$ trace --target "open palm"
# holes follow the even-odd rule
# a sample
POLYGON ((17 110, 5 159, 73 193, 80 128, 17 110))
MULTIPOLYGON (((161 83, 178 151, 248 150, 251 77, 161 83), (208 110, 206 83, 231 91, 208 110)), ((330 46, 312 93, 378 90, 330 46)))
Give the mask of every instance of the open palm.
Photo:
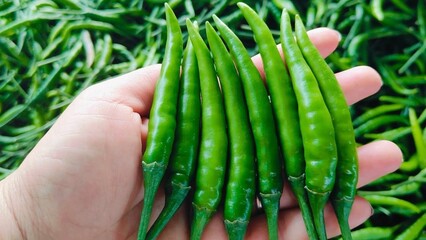
MULTIPOLYGON (((103 82, 90 87, 77 97, 27 157, 20 168, 0 183, 0 200, 6 203, 8 215, 14 220, 16 233, 24 238, 37 239, 136 239, 143 196, 143 179, 141 167, 141 158, 147 134, 147 125, 154 87, 160 71, 160 65, 154 65, 103 82)), ((401 161, 401 153, 395 144, 385 141, 379 141, 359 148, 360 172, 359 187, 398 168, 401 161)), ((380 76, 372 69, 367 67, 358 67, 336 74, 348 100, 352 104, 376 92, 381 86, 380 76)), ((280 218, 280 238, 285 239, 307 239, 302 219, 295 200, 286 186, 281 203, 282 211, 280 218)), ((186 202, 160 237, 167 239, 188 239, 188 206, 186 202)), ((324 57, 330 54, 337 46, 339 40, 336 32, 322 27, 309 32, 311 38, 324 57)), ((247 233, 247 239, 264 239, 267 235, 265 218, 261 212, 256 212, 247 233)), ((350 222, 353 227, 366 220, 371 214, 371 206, 364 200, 358 197, 354 204, 350 222)), ((207 226, 204 233, 205 239, 226 239, 225 229, 219 212, 207 226)), ((327 230, 330 236, 338 235, 338 225, 330 207, 326 211, 327 230)), ((154 206, 152 220, 160 213, 165 196, 160 192, 154 206)), ((255 56, 253 60, 262 72, 260 56, 255 56)))

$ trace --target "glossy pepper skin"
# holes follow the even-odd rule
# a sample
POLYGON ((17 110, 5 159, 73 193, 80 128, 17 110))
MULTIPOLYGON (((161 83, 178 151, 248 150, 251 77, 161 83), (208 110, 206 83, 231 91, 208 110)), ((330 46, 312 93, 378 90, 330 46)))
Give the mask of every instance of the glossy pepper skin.
POLYGON ((305 189, 305 162, 303 154, 303 144, 300 129, 296 98, 289 74, 278 51, 275 41, 268 26, 256 12, 247 5, 243 3, 237 3, 242 12, 244 17, 250 26, 254 34, 262 59, 271 100, 277 125, 281 149, 284 157, 284 169, 292 189, 298 201, 310 240, 317 238, 307 195, 305 189))
POLYGON ((335 135, 338 152, 338 158, 335 187, 331 196, 331 200, 337 216, 342 234, 343 239, 351 239, 351 233, 348 221, 349 216, 356 193, 356 187, 358 180, 358 159, 354 132, 350 112, 345 97, 339 84, 333 72, 321 56, 317 49, 311 42, 307 34, 302 21, 299 17, 296 17, 295 24, 295 33, 299 47, 303 55, 313 72, 319 84, 323 96, 332 118, 335 131, 335 135))
POLYGON ((177 123, 175 134, 175 138, 171 155, 166 173, 165 190, 165 206, 157 219, 147 234, 147 239, 156 239, 161 232, 182 204, 191 189, 191 181, 192 181, 198 156, 200 130, 201 108, 200 90, 199 71, 194 49, 190 40, 188 40, 183 56, 182 69, 182 73, 179 90, 177 116, 176 115, 177 123))
POLYGON ((142 159, 142 163, 144 180, 144 204, 142 212, 138 235, 138 240, 145 239, 146 233, 151 215, 154 198, 167 167, 173 144, 176 124, 176 115, 181 63, 183 48, 183 43, 181 30, 177 18, 167 3, 165 3, 167 27, 167 40, 164 58, 160 75, 156 87, 150 113, 150 119, 148 127, 147 145, 142 159))
POLYGON ((288 15, 284 9, 282 17, 283 22, 281 25, 281 38, 283 51, 287 65, 289 69, 295 92, 298 103, 300 126, 302 136, 306 166, 305 170, 306 174, 306 187, 316 229, 319 239, 327 239, 324 220, 323 212, 325 205, 334 186, 335 180, 337 160, 337 153, 334 129, 332 119, 322 95, 316 79, 309 66, 305 60, 294 38, 290 25, 286 23, 288 15))
POLYGON ((191 41, 194 47, 200 72, 200 82, 202 101, 202 118, 201 137, 198 166, 196 171, 195 186, 195 190, 193 200, 193 207, 194 211, 191 229, 191 239, 200 239, 205 226, 216 211, 221 200, 224 182, 227 156, 228 140, 226 126, 225 112, 223 102, 210 52, 207 47, 202 38, 189 19, 186 22, 191 41))
POLYGON ((216 26, 235 61, 243 86, 247 106, 255 144, 257 161, 258 185, 259 197, 267 218, 268 225, 269 239, 278 239, 278 220, 279 202, 282 192, 283 187, 282 164, 278 146, 278 139, 276 135, 276 129, 271 104, 270 106, 268 95, 260 75, 246 49, 241 41, 226 24, 221 21, 217 16, 213 15, 216 26))
POLYGON ((241 80, 236 70, 231 56, 221 39, 209 22, 206 22, 206 29, 208 41, 213 57, 217 73, 219 77, 224 98, 226 114, 228 126, 229 148, 229 154, 228 181, 226 184, 226 191, 224 203, 224 220, 229 239, 243 239, 247 228, 253 207, 255 198, 255 161, 254 142, 251 130, 247 107, 244 96, 241 80))

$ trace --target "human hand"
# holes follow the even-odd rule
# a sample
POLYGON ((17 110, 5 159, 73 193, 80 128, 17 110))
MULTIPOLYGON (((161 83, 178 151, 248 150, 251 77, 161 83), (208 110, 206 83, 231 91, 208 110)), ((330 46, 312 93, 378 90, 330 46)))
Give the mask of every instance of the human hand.
MULTIPOLYGON (((160 65, 154 65, 103 82, 90 87, 77 97, 27 157, 17 170, 0 183, 0 227, 0 239, 17 239, 21 238, 40 239, 136 239, 143 196, 143 179, 141 165, 141 157, 146 140, 149 114, 155 83, 160 73, 160 65)), ((375 179, 397 169, 402 160, 401 152, 395 144, 387 141, 378 141, 358 148, 360 172, 358 186, 362 186, 375 179)), ((336 74, 349 104, 352 104, 375 93, 381 86, 380 76, 370 67, 358 67, 336 74)), ((296 202, 287 185, 282 196, 279 233, 282 239, 307 239, 303 221, 296 202)), ((159 238, 187 239, 189 226, 188 215, 190 205, 186 201, 159 238)), ((309 32, 311 38, 324 57, 334 51, 339 41, 337 33, 329 29, 321 28, 309 32)), ((263 214, 259 211, 254 213, 247 233, 247 239, 265 239, 267 235, 266 222, 263 214)), ((359 196, 354 203, 350 223, 354 227, 366 220, 371 214, 371 205, 359 196)), ((217 213, 206 227, 203 237, 207 239, 226 239, 226 234, 221 213, 217 213)), ((340 232, 331 206, 325 209, 325 215, 329 237, 335 236, 340 232)), ((152 220, 160 213, 164 199, 164 193, 160 191, 154 204, 152 220)), ((263 75, 260 56, 255 56, 253 60, 263 75)))

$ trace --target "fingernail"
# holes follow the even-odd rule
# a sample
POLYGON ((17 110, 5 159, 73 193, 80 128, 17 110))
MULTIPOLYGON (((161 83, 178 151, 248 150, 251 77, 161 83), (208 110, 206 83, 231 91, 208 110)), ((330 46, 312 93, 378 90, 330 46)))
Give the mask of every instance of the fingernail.
POLYGON ((342 37, 341 33, 339 31, 335 30, 334 30, 336 33, 338 37, 339 43, 341 41, 342 37))
POLYGON ((374 215, 374 209, 370 204, 370 217, 374 215))

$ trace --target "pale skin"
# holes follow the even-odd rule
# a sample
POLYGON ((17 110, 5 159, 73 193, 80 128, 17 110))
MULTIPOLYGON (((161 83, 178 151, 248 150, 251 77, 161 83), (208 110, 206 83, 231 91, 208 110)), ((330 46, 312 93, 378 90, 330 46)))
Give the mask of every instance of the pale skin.
MULTIPOLYGON (((90 87, 79 95, 62 114, 54 125, 31 152, 17 170, 0 183, 0 239, 136 239, 143 197, 143 179, 141 167, 141 159, 146 139, 149 114, 155 83, 159 75, 160 65, 153 65, 97 84, 90 87)), ((362 186, 397 169, 402 161, 401 151, 394 143, 386 141, 377 141, 358 148, 360 172, 358 186, 362 186)), ((381 79, 377 72, 370 67, 360 66, 336 74, 349 104, 353 104, 377 92, 382 84, 381 79)), ((286 185, 283 195, 279 223, 279 231, 280 239, 308 239, 296 201, 286 185)), ((189 203, 185 204, 163 232, 160 239, 188 239, 189 220, 188 222, 189 203)), ((339 34, 330 29, 320 28, 309 32, 310 37, 321 53, 325 57, 334 51, 339 41, 339 34)), ((352 227, 358 226, 372 215, 370 203, 357 196, 349 222, 352 227)), ((267 235, 265 216, 259 211, 254 214, 247 232, 247 239, 265 239, 267 235)), ((227 239, 221 214, 217 213, 206 228, 202 239, 227 239)), ((339 228, 332 209, 329 205, 325 212, 328 237, 339 235, 339 228)), ((160 213, 165 196, 160 192, 157 197, 153 212, 152 220, 160 213)), ((261 58, 257 56, 253 59, 262 74, 261 58)))

